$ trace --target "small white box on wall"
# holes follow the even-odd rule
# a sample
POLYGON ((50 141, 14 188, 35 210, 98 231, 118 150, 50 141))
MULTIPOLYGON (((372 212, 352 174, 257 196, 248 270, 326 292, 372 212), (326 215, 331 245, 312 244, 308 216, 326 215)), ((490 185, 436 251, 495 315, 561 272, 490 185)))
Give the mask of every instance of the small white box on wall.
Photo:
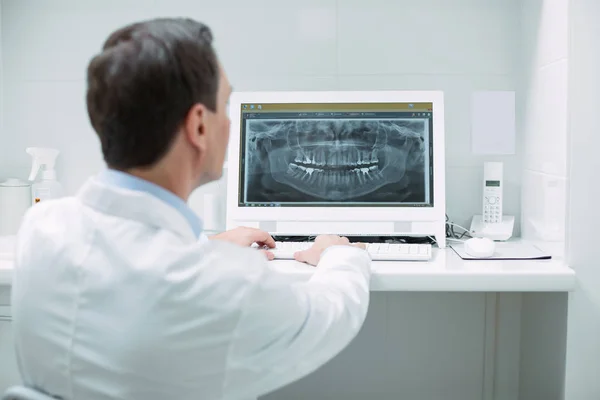
POLYGON ((471 116, 472 125, 471 130, 471 135, 472 153, 486 155, 510 155, 515 154, 516 120, 515 99, 515 92, 511 91, 481 91, 472 93, 471 116))

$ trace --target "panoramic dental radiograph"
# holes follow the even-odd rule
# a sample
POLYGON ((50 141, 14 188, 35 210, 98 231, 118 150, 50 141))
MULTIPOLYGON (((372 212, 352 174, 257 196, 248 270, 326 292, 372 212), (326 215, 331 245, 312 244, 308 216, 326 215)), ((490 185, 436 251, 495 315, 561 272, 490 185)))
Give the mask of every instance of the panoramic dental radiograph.
POLYGON ((425 190, 429 177, 429 166, 425 164, 426 147, 425 142, 428 121, 423 119, 380 119, 350 119, 246 120, 246 202, 311 202, 362 203, 366 202, 403 203, 429 203, 425 190))

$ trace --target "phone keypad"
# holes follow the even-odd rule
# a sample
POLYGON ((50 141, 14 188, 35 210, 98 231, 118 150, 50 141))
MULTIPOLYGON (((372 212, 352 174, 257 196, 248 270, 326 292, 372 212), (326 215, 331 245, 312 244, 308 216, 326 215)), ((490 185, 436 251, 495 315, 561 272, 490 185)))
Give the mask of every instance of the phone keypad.
POLYGON ((496 223, 501 222, 502 218, 501 212, 500 197, 486 197, 486 204, 484 207, 483 223, 496 223))

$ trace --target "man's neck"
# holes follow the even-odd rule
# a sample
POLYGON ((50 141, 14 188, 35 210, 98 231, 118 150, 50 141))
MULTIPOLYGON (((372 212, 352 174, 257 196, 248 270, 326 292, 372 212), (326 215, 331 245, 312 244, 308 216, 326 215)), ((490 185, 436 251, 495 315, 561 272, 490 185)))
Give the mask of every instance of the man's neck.
POLYGON ((181 171, 175 172, 167 168, 157 166, 146 169, 140 168, 134 168, 124 171, 125 172, 155 184, 173 193, 187 202, 189 196, 193 189, 186 182, 191 181, 181 171))

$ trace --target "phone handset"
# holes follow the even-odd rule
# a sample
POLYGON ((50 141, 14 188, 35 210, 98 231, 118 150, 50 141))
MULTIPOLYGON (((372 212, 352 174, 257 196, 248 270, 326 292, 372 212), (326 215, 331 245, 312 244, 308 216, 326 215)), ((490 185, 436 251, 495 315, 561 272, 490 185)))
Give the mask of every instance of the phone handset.
POLYGON ((486 162, 484 165, 483 190, 483 222, 488 224, 501 223, 503 219, 503 162, 486 162))
POLYGON ((482 215, 475 215, 471 223, 470 232, 473 237, 486 237, 493 240, 504 241, 512 237, 515 219, 512 215, 504 215, 503 210, 503 162, 486 162, 484 166, 482 215))

